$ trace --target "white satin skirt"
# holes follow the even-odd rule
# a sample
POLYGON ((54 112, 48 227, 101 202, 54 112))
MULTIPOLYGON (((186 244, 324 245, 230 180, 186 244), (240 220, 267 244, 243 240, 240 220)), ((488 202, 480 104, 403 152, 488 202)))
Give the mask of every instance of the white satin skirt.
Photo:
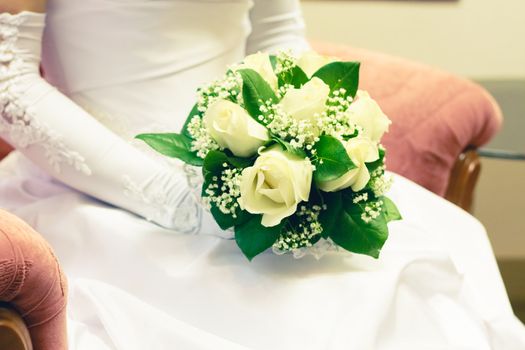
POLYGON ((291 255, 277 256, 268 251, 248 263, 233 241, 211 236, 174 234, 132 214, 97 201, 50 179, 15 152, 0 164, 0 206, 23 218, 51 243, 69 278, 70 296, 68 313, 70 346, 72 350, 117 349, 127 350, 160 349, 204 350, 219 349, 381 349, 418 350, 429 349, 516 350, 525 349, 525 327, 514 317, 485 229, 474 217, 401 176, 394 175, 394 185, 388 195, 396 202, 405 220, 390 223, 390 235, 379 260, 343 251, 329 254, 318 260, 311 256, 296 260, 291 255))

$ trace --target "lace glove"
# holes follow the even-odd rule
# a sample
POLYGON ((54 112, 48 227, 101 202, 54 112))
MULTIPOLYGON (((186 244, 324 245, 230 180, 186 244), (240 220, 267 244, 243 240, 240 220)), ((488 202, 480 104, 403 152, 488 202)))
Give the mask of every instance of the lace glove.
POLYGON ((275 52, 281 50, 289 49, 293 51, 297 54, 311 49, 305 38, 305 26, 303 17, 301 11, 299 0, 254 0, 254 5, 250 13, 250 19, 252 26, 252 32, 247 41, 247 54, 255 53, 261 51, 275 52))
POLYGON ((81 108, 42 79, 39 73, 42 34, 46 15, 28 12, 15 15, 0 13, 0 136, 15 147, 45 171, 66 184, 98 199, 130 211, 168 228, 183 232, 200 232, 202 226, 208 234, 220 234, 221 230, 208 213, 203 210, 188 186, 185 173, 142 152, 129 144, 105 127, 81 108))

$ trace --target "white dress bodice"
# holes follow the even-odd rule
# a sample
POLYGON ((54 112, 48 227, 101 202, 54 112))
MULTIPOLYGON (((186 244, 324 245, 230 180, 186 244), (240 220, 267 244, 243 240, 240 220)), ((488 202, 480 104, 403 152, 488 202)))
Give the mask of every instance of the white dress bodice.
POLYGON ((228 65, 242 60, 245 53, 246 41, 250 32, 249 10, 254 4, 248 0, 224 1, 201 1, 159 0, 155 1, 123 0, 112 1, 102 0, 77 1, 61 0, 51 0, 47 17, 43 49, 43 66, 47 80, 69 96, 114 131, 125 137, 131 137, 135 133, 149 129, 178 131, 195 101, 196 89, 200 86, 223 73, 228 65))

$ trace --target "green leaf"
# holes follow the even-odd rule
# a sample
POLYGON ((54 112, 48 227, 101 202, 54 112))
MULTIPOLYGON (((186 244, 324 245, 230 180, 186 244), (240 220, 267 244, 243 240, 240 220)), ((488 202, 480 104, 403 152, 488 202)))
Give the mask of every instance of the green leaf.
POLYGON ((379 159, 373 162, 369 163, 365 163, 366 166, 369 172, 371 173, 377 169, 380 166, 384 164, 385 150, 381 148, 379 150, 379 159))
POLYGON ((210 173, 216 175, 220 175, 220 174, 224 168, 223 164, 228 162, 228 158, 225 153, 215 150, 210 150, 206 156, 203 162, 203 167, 205 174, 210 173))
POLYGON ((214 203, 211 203, 211 208, 210 212, 221 229, 226 230, 232 227, 244 224, 252 215, 247 212, 239 209, 236 213, 237 217, 235 218, 231 215, 222 213, 214 203))
POLYGON ((359 74, 360 62, 332 62, 322 67, 313 74, 313 77, 317 77, 324 81, 328 85, 332 91, 342 88, 346 89, 346 96, 351 95, 349 96, 355 97, 358 88, 359 80, 359 74))
POLYGON ((323 201, 326 206, 326 210, 322 210, 319 216, 319 221, 323 228, 322 234, 323 238, 328 238, 330 233, 334 231, 338 224, 337 218, 341 215, 342 207, 342 196, 341 192, 322 192, 322 197, 323 201))
POLYGON ((239 169, 243 169, 245 168, 253 165, 255 160, 258 156, 256 153, 256 155, 249 158, 238 157, 233 155, 230 150, 225 150, 226 153, 227 151, 227 159, 228 163, 232 165, 234 167, 239 169))
POLYGON ((195 152, 191 151, 191 143, 192 139, 184 135, 173 133, 162 133, 156 134, 150 133, 152 134, 140 134, 135 137, 145 142, 156 151, 166 156, 180 159, 186 163, 197 166, 202 166, 203 160, 197 156, 195 152))
POLYGON ((221 151, 213 150, 208 152, 208 153, 204 160, 203 167, 205 171, 211 172, 215 174, 219 174, 224 169, 223 164, 226 163, 236 168, 243 169, 252 165, 253 165, 253 158, 246 158, 236 157, 232 155, 229 155, 221 151))
POLYGON ((314 178, 317 182, 324 181, 330 181, 340 177, 350 170, 356 167, 349 157, 342 143, 338 139, 324 134, 314 146, 317 158, 314 163, 316 167, 314 174, 314 178))
POLYGON ((375 258, 379 257, 380 251, 388 237, 388 228, 386 219, 384 215, 380 215, 368 223, 362 220, 361 215, 365 212, 364 205, 354 204, 350 195, 343 194, 342 209, 336 218, 337 226, 329 233, 329 237, 338 245, 351 252, 369 255, 375 258))
MULTIPOLYGON (((223 152, 212 150, 207 154, 203 164, 204 182, 201 194, 203 196, 207 196, 206 191, 210 184, 215 183, 221 186, 221 182, 220 178, 222 171, 226 168, 222 165, 225 163, 232 165, 231 159, 223 152), (217 180, 212 179, 216 176, 217 180)), ((215 220, 221 228, 225 230, 229 228, 243 223, 248 219, 247 215, 248 213, 240 209, 239 208, 236 212, 237 217, 235 219, 232 215, 221 212, 215 204, 211 202, 211 212, 215 220)))
POLYGON ((234 218, 230 215, 222 213, 214 203, 211 203, 211 207, 210 211, 215 220, 219 226, 222 230, 226 230, 234 226, 235 224, 234 218))
POLYGON ((277 56, 275 55, 269 55, 270 62, 273 70, 275 71, 277 64, 277 56))
POLYGON ((188 130, 188 124, 190 123, 194 116, 198 116, 201 117, 201 114, 199 110, 198 111, 198 106, 199 105, 195 104, 189 114, 182 128, 181 133, 186 136, 190 138, 191 138, 191 135, 188 130))
POLYGON ((278 238, 280 234, 285 221, 284 219, 279 225, 271 227, 266 227, 261 225, 262 215, 250 215, 250 219, 240 225, 235 226, 235 237, 237 244, 245 256, 251 261, 256 256, 272 246, 278 238))
POLYGON ((251 69, 242 69, 237 71, 241 76, 243 80, 243 85, 242 92, 245 108, 252 117, 258 122, 265 125, 258 117, 262 114, 259 108, 266 101, 270 99, 276 103, 278 102, 276 95, 268 83, 255 71, 251 69))
POLYGON ((306 158, 307 156, 304 150, 300 148, 294 147, 288 142, 285 141, 281 139, 276 136, 272 136, 269 142, 266 143, 265 146, 268 147, 274 144, 279 144, 283 150, 287 152, 297 156, 301 158, 306 158))
POLYGON ((235 167, 240 169, 244 169, 245 168, 253 165, 254 161, 252 158, 229 157, 228 157, 228 160, 230 164, 231 164, 235 167))
POLYGON ((397 207, 392 200, 385 196, 384 196, 380 198, 383 202, 383 215, 384 215, 387 222, 399 220, 402 220, 402 217, 397 207))
POLYGON ((290 69, 284 71, 278 75, 279 85, 280 87, 286 84, 290 84, 294 86, 294 88, 299 88, 305 84, 309 81, 309 79, 305 72, 298 66, 294 66, 290 69))

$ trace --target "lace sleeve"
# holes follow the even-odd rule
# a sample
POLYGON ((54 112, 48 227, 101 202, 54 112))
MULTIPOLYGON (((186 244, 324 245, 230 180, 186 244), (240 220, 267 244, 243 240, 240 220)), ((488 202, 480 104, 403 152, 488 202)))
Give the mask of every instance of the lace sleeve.
MULTIPOLYGON (((20 40, 19 27, 27 21, 27 16, 14 16, 3 12, 0 16, 0 109, 1 113, 0 122, 0 130, 11 142, 16 148, 26 148, 31 145, 40 144, 44 149, 44 154, 49 164, 56 172, 60 172, 61 164, 66 163, 80 172, 89 175, 91 171, 82 155, 66 147, 60 134, 50 129, 35 118, 33 111, 23 97, 27 79, 31 76, 37 75, 39 46, 32 47, 31 40, 25 39, 25 43, 30 45, 18 45, 20 40)), ((29 26, 25 37, 38 41, 39 31, 33 26, 29 26)))
POLYGON ((206 216, 198 202, 191 194, 185 173, 180 169, 142 152, 126 142, 57 90, 40 77, 39 70, 41 38, 44 25, 44 15, 26 12, 15 15, 0 13, 0 135, 41 168, 59 180, 76 189, 108 203, 128 210, 168 228, 181 232, 193 232, 206 231, 213 234, 221 232, 219 227, 201 224, 206 220, 206 216))

